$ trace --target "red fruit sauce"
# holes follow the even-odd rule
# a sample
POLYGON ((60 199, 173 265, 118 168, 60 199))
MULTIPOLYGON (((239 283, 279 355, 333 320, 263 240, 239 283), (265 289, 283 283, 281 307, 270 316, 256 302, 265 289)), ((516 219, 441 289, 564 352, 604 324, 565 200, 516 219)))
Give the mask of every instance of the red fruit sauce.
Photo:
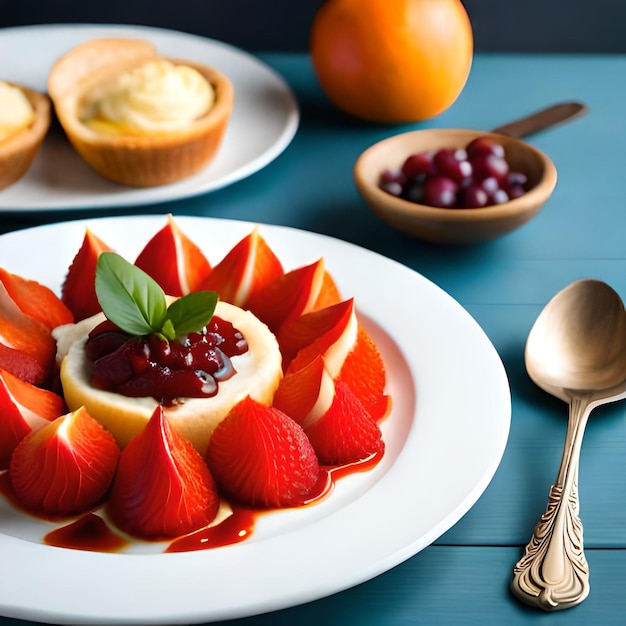
POLYGON ((94 387, 132 397, 152 397, 166 405, 172 405, 180 397, 212 397, 218 393, 218 383, 228 379, 236 373, 230 358, 248 351, 247 339, 229 322, 214 316, 204 329, 171 341, 153 335, 134 337, 124 332, 108 321, 103 322, 90 333, 85 349, 87 357, 93 364, 91 383, 94 387))
MULTIPOLYGON (((164 551, 169 553, 205 550, 239 543, 249 538, 254 531, 256 519, 263 515, 271 514, 275 509, 256 509, 232 504, 232 514, 214 527, 205 528, 172 540, 164 551)), ((44 535, 43 542, 47 545, 71 549, 110 553, 120 552, 131 544, 130 540, 125 539, 112 530, 104 519, 90 512, 44 535)), ((321 468, 318 482, 299 506, 303 507, 317 503, 331 493, 337 480, 349 475, 370 470, 378 464, 384 454, 378 453, 358 462, 342 466, 321 468)), ((0 491, 16 508, 21 509, 12 493, 7 471, 0 475, 0 491)))

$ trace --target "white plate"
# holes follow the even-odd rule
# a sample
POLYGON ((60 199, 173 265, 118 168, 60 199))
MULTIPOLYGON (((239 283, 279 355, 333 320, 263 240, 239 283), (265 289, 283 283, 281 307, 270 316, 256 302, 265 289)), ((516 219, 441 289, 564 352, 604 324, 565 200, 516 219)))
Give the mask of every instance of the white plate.
MULTIPOLYGON (((387 452, 375 470, 341 479, 331 497, 315 506, 265 515, 248 542, 208 551, 174 554, 103 554, 48 547, 38 542, 45 529, 21 516, 16 522, 8 504, 0 508, 0 615, 59 623, 190 623, 239 617, 283 608, 328 595, 374 577, 422 550, 458 521, 484 491, 501 460, 508 436, 511 410, 509 386, 502 363, 487 337, 466 311, 447 294, 419 274, 387 258, 339 240, 284 227, 261 225, 259 230, 288 270, 323 256, 344 297, 355 296, 363 321, 379 346, 388 369, 393 410, 382 426, 387 452)), ((0 266, 59 289, 67 267, 81 242, 86 226, 131 261, 151 236, 166 223, 163 215, 68 222, 10 233, 0 237, 0 266)), ((251 223, 176 216, 177 224, 199 244, 213 264, 254 227, 251 223)))
POLYGON ((169 185, 145 189, 136 189, 115 184, 100 177, 73 150, 58 127, 53 126, 34 162, 24 177, 14 185, 0 192, 0 211, 34 211, 143 205, 193 196, 220 188, 250 175, 271 162, 287 147, 296 132, 299 121, 299 109, 291 90, 277 73, 252 55, 220 42, 178 32, 145 27, 68 25, 49 25, 0 29, 0 80, 14 81, 45 92, 49 72, 56 59, 76 45, 87 40, 102 37, 131 37, 148 39, 156 45, 160 54, 203 62, 219 69, 232 81, 235 92, 235 104, 223 143, 214 161, 194 177, 169 185))

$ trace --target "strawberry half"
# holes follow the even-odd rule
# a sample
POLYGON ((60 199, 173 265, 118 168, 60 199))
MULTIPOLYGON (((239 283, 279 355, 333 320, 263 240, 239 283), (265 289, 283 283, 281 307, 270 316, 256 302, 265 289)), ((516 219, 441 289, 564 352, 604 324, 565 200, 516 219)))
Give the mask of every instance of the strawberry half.
POLYGON ((192 445, 169 424, 162 408, 159 404, 144 430, 133 438, 124 449, 121 455, 118 469, 107 504, 107 512, 114 523, 121 529, 131 535, 152 540, 172 538, 189 533, 209 525, 218 514, 219 498, 213 479, 205 462, 192 445))
POLYGON ((277 332, 283 323, 313 309, 321 291, 325 273, 323 258, 314 263, 289 271, 261 291, 257 295, 248 305, 251 311, 269 327, 273 332, 277 332))
POLYGON ((349 330, 350 324, 356 323, 355 319, 354 298, 304 314, 287 322, 281 326, 277 336, 283 358, 284 370, 288 369, 291 361, 299 351, 315 342, 315 346, 311 350, 312 356, 305 360, 311 360, 316 356, 323 353, 343 336, 349 341, 349 330))
POLYGON ((323 357, 319 356, 299 370, 289 371, 284 375, 280 382, 273 399, 273 406, 286 414, 304 428, 308 422, 314 421, 327 411, 331 406, 335 393, 334 384, 324 365, 323 357))
POLYGON ((102 252, 113 251, 108 245, 92 233, 90 229, 86 229, 83 241, 68 270, 61 292, 61 300, 67 306, 74 316, 76 322, 102 311, 95 291, 95 276, 97 259, 102 252))
POLYGON ((119 456, 119 449, 112 435, 90 416, 83 407, 73 412, 63 415, 44 427, 25 436, 14 451, 10 462, 9 475, 12 487, 18 502, 26 509, 34 514, 51 518, 58 518, 81 514, 91 509, 100 503, 108 491, 116 469, 119 456))
POLYGON ((329 410, 315 422, 305 428, 305 432, 315 450, 321 464, 328 465, 343 465, 356 462, 367 458, 371 455, 384 452, 384 444, 379 426, 365 409, 347 384, 338 379, 335 383, 335 397, 329 410))
POLYGON ((3 283, 0 283, 0 366, 23 380, 38 386, 45 386, 49 381, 55 364, 56 342, 52 337, 50 329, 22 312, 10 296, 3 283))
POLYGON ((243 308, 247 308, 249 302, 254 302, 265 289, 280 278, 285 273, 281 263, 255 227, 251 233, 238 242, 214 268, 203 285, 204 289, 216 291, 222 300, 243 308))
POLYGON ((169 296, 181 296, 201 289, 203 283, 211 272, 211 267, 207 259, 196 244, 191 241, 175 222, 173 217, 170 213, 167 217, 167 223, 144 247, 135 261, 135 265, 144 271, 154 279, 169 296))
POLYGON ((14 449, 23 438, 33 430, 37 430, 66 412, 67 408, 62 397, 50 391, 36 387, 16 377, 6 370, 0 369, 0 470, 7 469, 14 449))
POLYGON ((64 324, 72 323, 74 319, 71 312, 52 290, 36 281, 27 279, 0 268, 0 281, 20 310, 30 317, 40 322, 51 329, 64 324))
POLYGON ((339 379, 346 383, 359 399, 364 407, 376 421, 380 421, 388 414, 391 406, 391 398, 385 393, 386 385, 386 371, 382 357, 377 347, 365 329, 360 325, 355 347, 347 356, 339 374, 339 379))
POLYGON ((296 506, 303 503, 318 479, 319 465, 314 450, 300 426, 276 408, 265 406, 247 397, 232 408, 227 416, 217 427, 212 434, 207 451, 207 462, 220 489, 230 497, 246 505, 271 508, 296 506))

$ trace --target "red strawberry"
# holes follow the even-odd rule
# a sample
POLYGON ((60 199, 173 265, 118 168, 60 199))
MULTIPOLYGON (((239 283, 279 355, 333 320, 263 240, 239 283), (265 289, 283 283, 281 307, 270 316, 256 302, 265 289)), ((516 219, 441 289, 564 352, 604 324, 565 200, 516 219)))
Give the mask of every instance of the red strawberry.
POLYGON ((37 430, 51 421, 64 414, 67 410, 64 400, 58 395, 50 391, 41 389, 21 380, 6 370, 0 369, 0 470, 8 468, 11 455, 18 443, 32 430, 37 430))
POLYGON ((259 292, 248 304, 251 311, 260 319, 267 324, 272 331, 276 332, 285 321, 296 317, 313 309, 318 298, 323 284, 325 272, 323 258, 314 263, 291 270, 259 292))
POLYGON ((107 506, 107 510, 113 522, 121 529, 131 535, 147 539, 163 539, 176 537, 197 530, 210 524, 217 514, 219 506, 219 496, 208 468, 200 455, 186 439, 170 426, 161 406, 159 404, 144 430, 134 437, 123 450, 107 506))
POLYGON ((99 504, 108 490, 114 475, 119 456, 119 449, 112 435, 107 431, 82 408, 59 417, 44 427, 25 436, 14 451, 10 462, 9 475, 16 498, 26 509, 37 515, 54 518, 81 514, 99 504))
POLYGON ((367 332, 363 327, 359 326, 355 348, 347 356, 339 374, 341 380, 347 383, 366 409, 375 420, 380 421, 388 414, 391 404, 391 398, 385 393, 386 383, 386 371, 380 352, 367 332))
POLYGON ((48 383, 54 367, 56 351, 56 341, 52 338, 50 329, 22 312, 9 295, 4 285, 0 282, 0 366, 22 379, 35 385, 42 386, 48 383))
POLYGON ((329 410, 315 422, 305 428, 305 432, 315 450, 321 464, 328 465, 342 465, 355 462, 384 451, 384 444, 379 426, 362 405, 349 386, 339 379, 335 383, 335 397, 329 410))
POLYGON ((76 321, 80 321, 101 311, 95 290, 95 275, 97 259, 102 252, 113 251, 109 246, 93 234, 90 230, 86 229, 83 241, 69 268, 65 281, 62 287, 61 297, 62 301, 73 314, 76 321))
POLYGON ((291 320, 282 325, 277 335, 283 358, 283 368, 287 369, 291 361, 300 350, 316 342, 312 357, 322 354, 343 335, 354 317, 354 298, 307 313, 291 320))
POLYGON ((71 323, 75 320, 71 312, 52 290, 36 281, 27 279, 15 274, 9 273, 6 269, 0 268, 0 281, 20 310, 30 317, 40 322, 51 329, 64 324, 71 323))
POLYGON ((324 366, 324 359, 319 356, 301 369, 287 372, 283 377, 280 382, 273 399, 273 406, 286 414, 299 424, 304 427, 308 421, 314 420, 328 410, 332 403, 335 393, 333 381, 324 366))
POLYGON ((197 245, 191 241, 175 222, 173 217, 170 213, 167 217, 167 223, 145 246, 135 261, 135 265, 152 277, 168 295, 181 296, 200 289, 203 283, 212 270, 208 261, 197 245))
POLYGON ((301 427, 279 410, 262 405, 248 397, 237 404, 212 433, 207 452, 207 462, 220 489, 229 496, 243 504, 259 507, 288 507, 302 504, 318 479, 319 467, 315 453, 301 427))
POLYGON ((333 278, 329 272, 325 270, 320 292, 313 307, 313 310, 324 308, 338 303, 342 300, 340 292, 333 278))
POLYGON ((256 228, 251 233, 236 244, 220 262, 214 268, 203 285, 204 289, 216 291, 222 300, 243 308, 247 308, 249 302, 253 301, 271 284, 278 280, 284 273, 283 266, 256 228))

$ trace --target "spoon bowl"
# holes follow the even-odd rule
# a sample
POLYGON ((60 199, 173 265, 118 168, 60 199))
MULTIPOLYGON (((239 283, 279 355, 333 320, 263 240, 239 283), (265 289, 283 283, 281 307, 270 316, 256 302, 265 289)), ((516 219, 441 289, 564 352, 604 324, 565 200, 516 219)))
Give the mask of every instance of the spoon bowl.
POLYGON ((595 389, 597 394, 621 384, 626 378, 626 317, 622 300, 614 290, 601 281, 587 279, 575 282, 567 287, 548 303, 533 326, 527 340, 525 352, 525 363, 530 378, 539 386, 550 393, 566 401, 572 391, 581 392, 595 389))
POLYGON ((579 518, 578 481, 579 458, 585 426, 592 410, 598 406, 626 398, 626 311, 619 295, 608 284, 592 279, 583 279, 573 283, 557 294, 546 306, 530 331, 525 350, 525 360, 528 374, 538 386, 569 404, 569 418, 564 450, 556 480, 551 488, 546 511, 537 523, 523 556, 514 568, 511 590, 522 601, 546 610, 564 609, 582 602, 589 594, 589 572, 583 549, 583 528, 579 518))

